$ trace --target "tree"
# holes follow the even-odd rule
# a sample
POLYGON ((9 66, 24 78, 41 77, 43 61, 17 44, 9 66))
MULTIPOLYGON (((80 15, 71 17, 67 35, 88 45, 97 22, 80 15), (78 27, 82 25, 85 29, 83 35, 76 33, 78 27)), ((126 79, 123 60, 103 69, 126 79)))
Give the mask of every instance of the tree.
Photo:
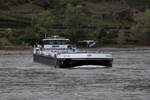
POLYGON ((146 10, 145 12, 141 12, 134 15, 134 19, 136 23, 132 26, 132 31, 131 29, 132 32, 131 37, 132 39, 137 41, 138 43, 146 45, 150 44, 150 9, 146 10))
POLYGON ((85 11, 84 13, 84 8, 81 6, 80 5, 76 6, 75 7, 69 4, 66 9, 64 14, 65 18, 64 21, 64 25, 69 26, 72 28, 68 30, 69 36, 72 40, 72 41, 77 42, 75 41, 82 39, 80 38, 84 38, 88 36, 88 33, 83 30, 83 26, 87 26, 88 25, 88 21, 85 11))
POLYGON ((34 17, 32 21, 32 27, 31 28, 32 32, 36 34, 37 35, 33 35, 36 36, 32 38, 45 38, 43 37, 47 36, 55 34, 52 32, 52 27, 58 24, 59 24, 59 20, 57 16, 54 15, 57 15, 55 11, 53 10, 47 10, 43 12, 39 15, 34 17))
POLYGON ((120 46, 121 45, 125 44, 127 39, 126 34, 123 30, 120 30, 118 34, 117 42, 120 46))
POLYGON ((0 33, 0 45, 4 46, 9 45, 13 44, 12 43, 11 41, 14 37, 13 38, 13 33, 11 29, 10 28, 6 29, 7 30, 3 33, 0 33))
MULTIPOLYGON (((86 12, 83 6, 79 5, 74 5, 72 4, 73 0, 69 2, 71 2, 72 3, 67 3, 66 7, 58 10, 59 9, 49 9, 45 11, 44 11, 40 14, 39 15, 34 17, 32 21, 32 26, 31 28, 33 33, 38 34, 38 36, 39 37, 44 38, 46 33, 47 36, 56 35, 64 36, 69 38, 74 42, 75 42, 81 39, 84 39, 89 36, 89 32, 87 30, 83 29, 84 26, 88 26, 89 22, 88 18, 86 14, 86 12), (60 30, 62 31, 61 33, 56 31, 55 28, 58 28, 59 30, 59 27, 65 27, 65 29, 64 30, 60 30)), ((68 2, 68 0, 67 1, 63 0, 66 2, 68 2)), ((33 36, 37 36, 37 35, 35 35, 33 36)))

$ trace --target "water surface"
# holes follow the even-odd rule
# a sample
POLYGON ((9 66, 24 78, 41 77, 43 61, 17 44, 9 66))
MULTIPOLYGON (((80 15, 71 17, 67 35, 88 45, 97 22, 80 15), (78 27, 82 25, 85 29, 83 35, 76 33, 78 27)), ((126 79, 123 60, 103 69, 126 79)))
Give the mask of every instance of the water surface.
POLYGON ((87 68, 65 69, 56 69, 49 66, 44 65, 36 63, 33 64, 32 55, 0 55, 0 100, 150 100, 150 51, 118 51, 113 53, 114 59, 114 63, 112 68, 95 68, 91 69, 87 68))

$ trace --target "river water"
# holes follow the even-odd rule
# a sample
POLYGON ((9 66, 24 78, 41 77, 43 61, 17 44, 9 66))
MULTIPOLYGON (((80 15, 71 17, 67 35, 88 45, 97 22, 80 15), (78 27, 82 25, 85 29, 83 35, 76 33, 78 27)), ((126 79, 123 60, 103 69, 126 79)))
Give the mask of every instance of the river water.
POLYGON ((114 62, 112 68, 87 68, 65 69, 58 69, 52 68, 48 66, 36 63, 33 64, 32 55, 0 55, 0 100, 150 100, 150 51, 118 51, 116 52, 112 52, 114 57, 114 62))

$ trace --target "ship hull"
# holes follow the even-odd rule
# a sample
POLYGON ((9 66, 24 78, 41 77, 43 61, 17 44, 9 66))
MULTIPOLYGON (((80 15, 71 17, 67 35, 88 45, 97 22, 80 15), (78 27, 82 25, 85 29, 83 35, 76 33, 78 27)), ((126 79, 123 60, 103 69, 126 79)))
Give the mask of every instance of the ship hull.
POLYGON ((60 68, 71 68, 76 66, 87 65, 99 65, 108 67, 112 67, 112 63, 113 59, 106 59, 102 58, 94 59, 87 59, 89 58, 83 59, 81 59, 77 58, 79 59, 72 58, 74 59, 68 58, 69 59, 65 58, 64 59, 62 58, 60 59, 49 56, 40 55, 34 54, 33 57, 34 62, 36 62, 44 64, 55 67, 60 68))
POLYGON ((50 56, 39 55, 37 54, 33 54, 33 61, 36 62, 40 63, 51 66, 55 66, 57 59, 50 56))

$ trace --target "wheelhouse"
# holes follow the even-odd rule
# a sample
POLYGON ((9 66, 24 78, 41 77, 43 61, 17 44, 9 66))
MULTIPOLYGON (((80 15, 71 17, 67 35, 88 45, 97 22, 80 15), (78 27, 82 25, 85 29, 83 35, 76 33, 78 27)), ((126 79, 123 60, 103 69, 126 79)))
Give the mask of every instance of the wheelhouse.
POLYGON ((70 48, 70 40, 62 37, 54 36, 52 37, 48 37, 44 39, 43 40, 43 47, 46 48, 53 48, 62 49, 67 48, 65 49, 70 48))

